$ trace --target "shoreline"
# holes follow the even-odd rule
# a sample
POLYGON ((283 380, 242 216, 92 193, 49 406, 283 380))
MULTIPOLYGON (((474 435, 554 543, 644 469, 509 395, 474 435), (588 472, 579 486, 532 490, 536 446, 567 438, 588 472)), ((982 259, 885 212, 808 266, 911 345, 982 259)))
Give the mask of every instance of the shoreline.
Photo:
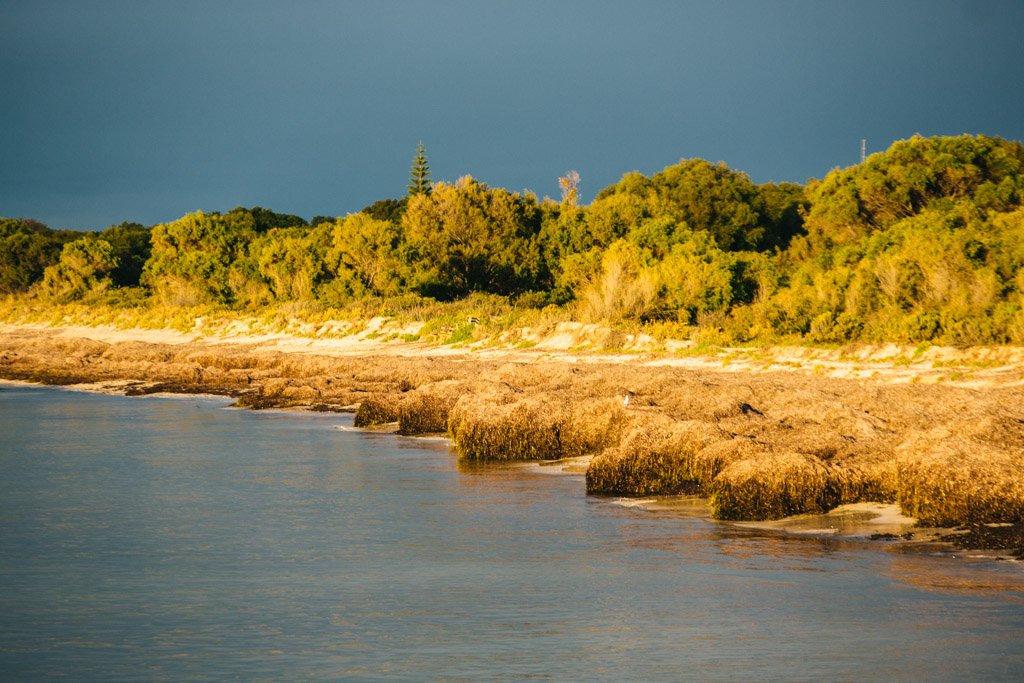
MULTIPOLYGON (((658 515, 675 515, 682 514, 727 524, 735 528, 819 538, 835 538, 850 541, 878 541, 895 543, 905 549, 936 550, 951 554, 960 548, 947 537, 955 533, 954 528, 923 528, 918 526, 918 520, 903 515, 897 504, 872 502, 845 504, 821 514, 799 514, 764 522, 742 521, 723 522, 712 517, 709 499, 701 496, 672 495, 649 498, 597 496, 606 503, 658 515)), ((0 379, 0 387, 44 387, 70 391, 130 397, 226 399, 222 394, 153 393, 142 396, 127 396, 109 384, 101 383, 58 386, 18 380, 0 379)), ((593 456, 579 456, 571 458, 510 463, 514 467, 534 474, 562 476, 584 476, 593 456)), ((390 434, 398 437, 427 441, 443 441, 453 448, 452 438, 442 433, 404 435, 399 433, 399 426, 396 422, 363 427, 339 426, 337 430, 376 434, 390 434)), ((1018 562, 1021 558, 1003 554, 973 554, 970 558, 1018 562)), ((288 408, 262 409, 268 412, 291 413, 313 412, 307 407, 296 406, 288 408)), ((974 552, 987 552, 986 548, 976 548, 974 552)))
MULTIPOLYGON (((472 460, 528 460, 557 468, 555 461, 571 462, 576 474, 585 473, 588 493, 639 498, 697 492, 710 501, 714 518, 770 525, 801 515, 826 515, 850 505, 884 503, 929 527, 962 530, 965 543, 979 542, 1024 558, 1024 382, 1015 363, 971 367, 941 366, 941 372, 963 372, 961 382, 928 381, 935 369, 902 362, 869 377, 854 378, 814 366, 784 366, 755 360, 649 354, 589 354, 528 350, 403 348, 400 355, 381 342, 344 350, 312 339, 270 344, 265 338, 193 339, 182 333, 0 324, 0 378, 116 394, 194 394, 233 398, 237 407, 355 412, 357 427, 397 421, 399 434, 447 433, 458 456, 472 460), (297 343, 303 350, 281 350, 297 343)), ((813 348, 793 351, 793 355, 815 356, 813 348)), ((1001 349, 1001 358, 1015 358, 1018 351, 1001 349)))
MULTIPOLYGON (((1011 554, 987 554, 991 549, 957 545, 953 539, 957 532, 954 528, 921 528, 915 518, 905 516, 895 503, 864 502, 845 504, 821 514, 799 514, 768 521, 740 521, 724 522, 730 526, 765 532, 777 532, 789 535, 822 538, 829 537, 851 541, 892 542, 904 549, 930 551, 935 550, 951 554, 960 549, 973 553, 968 558, 1018 562, 1024 558, 1011 554)), ((693 515, 712 521, 723 522, 712 518, 709 498, 698 496, 671 495, 652 498, 597 496, 608 503, 653 514, 679 514, 682 509, 687 517, 693 515)), ((120 383, 87 383, 63 386, 0 378, 0 386, 53 388, 60 390, 135 398, 146 397, 173 399, 198 398, 227 400, 223 394, 203 393, 153 393, 131 396, 117 390, 120 383)), ((594 456, 580 456, 564 459, 519 462, 512 465, 535 474, 583 476, 594 456)), ((452 449, 454 445, 450 436, 443 433, 400 434, 398 422, 378 425, 337 427, 341 431, 384 434, 426 441, 444 441, 452 449)), ((260 409, 269 412, 291 413, 314 412, 307 406, 260 409)), ((354 408, 338 413, 356 413, 354 408)), ((239 408, 234 403, 224 407, 239 408)))
MULTIPOLYGON (((915 528, 918 520, 903 515, 895 504, 869 502, 843 505, 821 515, 801 514, 764 522, 731 522, 730 526, 766 531, 778 531, 794 535, 823 537, 828 536, 857 540, 908 540, 915 533, 922 535, 921 530, 915 528), (815 524, 810 520, 826 523, 830 520, 846 522, 840 527, 815 524)), ((679 495, 650 498, 634 498, 599 496, 608 503, 655 514, 677 514, 684 509, 688 515, 693 514, 712 521, 709 500, 703 497, 679 495)), ((128 396, 118 387, 133 386, 134 382, 87 383, 59 386, 19 380, 0 379, 0 387, 44 387, 67 391, 129 397, 227 399, 224 395, 193 393, 154 393, 141 396, 128 396)), ((507 463, 512 466, 535 474, 583 476, 594 456, 579 456, 565 459, 507 463)), ((338 426, 337 430, 376 434, 390 434, 403 438, 431 441, 442 441, 453 447, 452 438, 442 433, 404 435, 399 433, 399 422, 362 427, 338 426)), ((915 544, 938 543, 938 534, 951 529, 927 529, 915 544)), ((275 408, 261 409, 266 412, 294 413, 313 412, 307 407, 275 408)), ((1015 558, 994 556, 993 559, 1010 560, 1015 558)))

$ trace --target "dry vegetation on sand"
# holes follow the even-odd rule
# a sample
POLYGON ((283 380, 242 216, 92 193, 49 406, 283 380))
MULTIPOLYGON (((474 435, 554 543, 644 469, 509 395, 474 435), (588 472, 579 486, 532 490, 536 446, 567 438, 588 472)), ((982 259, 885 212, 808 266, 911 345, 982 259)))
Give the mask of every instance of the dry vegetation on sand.
POLYGON ((798 513, 827 511, 841 504, 862 501, 898 502, 904 512, 932 525, 1024 524, 1024 390, 1019 381, 995 382, 983 387, 949 383, 888 382, 883 379, 841 379, 804 372, 739 372, 648 363, 638 358, 581 362, 537 356, 532 362, 461 355, 367 356, 284 353, 251 344, 104 342, 62 337, 57 330, 8 330, 0 334, 0 377, 54 384, 99 383, 130 394, 159 391, 224 393, 253 408, 303 406, 324 410, 357 410, 357 425, 397 422, 402 433, 448 432, 460 457, 479 460, 552 459, 592 455, 585 483, 592 494, 644 495, 698 492, 710 498, 714 516, 730 519, 770 519, 798 513))

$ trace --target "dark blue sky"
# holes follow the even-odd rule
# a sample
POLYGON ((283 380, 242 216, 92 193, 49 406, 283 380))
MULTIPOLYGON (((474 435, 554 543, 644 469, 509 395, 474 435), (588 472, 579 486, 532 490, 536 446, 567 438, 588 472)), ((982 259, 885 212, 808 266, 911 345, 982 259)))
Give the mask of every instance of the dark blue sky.
POLYGON ((402 2, 0 1, 0 215, 35 217, 54 227, 99 228, 128 219, 153 224, 193 211, 259 205, 299 215, 344 215, 381 198, 402 196, 417 141, 425 143, 435 181, 471 174, 493 185, 557 196, 557 177, 571 168, 581 172, 584 200, 634 168, 649 174, 688 156, 720 160, 760 181, 802 181, 858 161, 861 137, 873 152, 910 135, 981 133, 1024 140, 1024 2, 943 1, 547 2, 416 1, 402 2))

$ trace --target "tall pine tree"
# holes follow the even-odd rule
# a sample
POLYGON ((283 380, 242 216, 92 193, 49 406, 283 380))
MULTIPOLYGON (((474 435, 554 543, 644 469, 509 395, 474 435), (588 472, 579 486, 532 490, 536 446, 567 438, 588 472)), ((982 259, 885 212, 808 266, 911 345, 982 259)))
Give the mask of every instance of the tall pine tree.
POLYGON ((413 161, 410 176, 410 182, 408 186, 408 196, 423 195, 427 195, 431 194, 432 190, 429 167, 422 142, 420 142, 417 149, 417 153, 413 161))

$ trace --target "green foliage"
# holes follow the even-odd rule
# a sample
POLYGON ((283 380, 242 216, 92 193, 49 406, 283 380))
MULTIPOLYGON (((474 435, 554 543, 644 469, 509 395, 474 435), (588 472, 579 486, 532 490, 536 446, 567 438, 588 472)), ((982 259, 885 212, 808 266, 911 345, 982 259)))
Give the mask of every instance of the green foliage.
POLYGON ((30 219, 14 219, 0 218, 0 294, 9 294, 27 291, 34 284, 42 279, 45 268, 58 263, 63 245, 67 242, 80 237, 81 233, 51 230, 43 224, 30 219))
POLYGON ((872 155, 863 164, 832 172, 822 181, 811 185, 809 195, 811 208, 807 216, 807 228, 815 243, 825 248, 830 244, 846 244, 856 241, 872 231, 885 229, 930 207, 946 207, 965 199, 961 205, 981 214, 990 211, 1005 211, 1020 204, 1024 196, 1024 145, 995 138, 963 135, 958 137, 913 138, 895 143, 885 152, 872 155))
POLYGON ((356 213, 336 222, 331 228, 326 255, 326 268, 331 278, 321 291, 320 297, 329 305, 340 305, 350 299, 369 295, 378 296, 393 296, 404 292, 408 269, 405 263, 403 234, 401 226, 393 222, 375 219, 366 213, 356 213))
POLYGON ((626 175, 619 183, 599 192, 596 203, 621 195, 634 197, 633 214, 665 218, 675 224, 683 224, 694 230, 708 231, 725 250, 756 250, 785 245, 792 236, 800 231, 799 206, 802 200, 795 186, 766 186, 765 190, 753 184, 745 174, 731 170, 722 163, 715 164, 699 159, 688 159, 667 168, 648 179, 636 172, 626 175), (637 206, 636 199, 642 200, 643 208, 637 206))
POLYGON ((484 291, 508 295, 541 287, 544 277, 538 235, 540 227, 540 214, 535 199, 492 187, 466 176, 454 184, 438 183, 431 194, 411 197, 402 223, 409 246, 416 285, 422 293, 441 298, 453 298, 474 291, 484 291))
POLYGON ((46 268, 40 289, 44 295, 61 302, 73 301, 82 298, 87 294, 104 290, 112 284, 111 273, 116 269, 118 262, 110 243, 94 236, 88 236, 65 244, 62 249, 59 262, 46 268))
POLYGON ((226 214, 196 212, 170 223, 157 225, 152 230, 152 253, 144 268, 142 280, 164 304, 193 305, 204 303, 232 304, 235 300, 236 291, 248 278, 231 267, 244 256, 248 245, 256 235, 255 220, 250 213, 238 209, 226 214))
POLYGON ((657 268, 661 287, 661 309, 682 322, 695 323, 701 313, 726 310, 734 300, 732 283, 734 274, 730 258, 718 248, 706 233, 695 233, 688 240, 675 242, 657 268))
POLYGON ((603 252, 599 268, 580 285, 578 298, 582 315, 589 320, 614 321, 633 318, 646 320, 673 319, 686 324, 695 324, 703 314, 725 312, 735 303, 750 303, 758 291, 759 281, 754 266, 767 270, 767 258, 744 259, 720 250, 707 232, 693 232, 662 219, 651 219, 603 252))
POLYGON ((553 281, 555 299, 566 300, 572 296, 571 292, 580 284, 581 280, 590 275, 600 261, 600 250, 612 242, 600 244, 596 242, 588 222, 588 212, 575 206, 559 205, 546 200, 540 207, 541 225, 538 241, 543 270, 550 274, 553 281), (583 262, 590 262, 592 266, 582 269, 578 266, 583 262))
POLYGON ((766 230, 761 221, 757 189, 744 174, 732 171, 723 164, 714 164, 701 160, 688 160, 666 169, 652 178, 654 190, 652 214, 668 216, 697 230, 705 230, 713 235, 717 243, 728 249, 757 248, 764 238, 766 230))
POLYGON ((328 245, 326 239, 327 231, 322 224, 315 229, 299 228, 281 228, 273 229, 253 241, 249 247, 248 252, 258 271, 260 281, 270 288, 265 302, 258 282, 249 287, 250 299, 255 299, 254 303, 266 303, 270 301, 313 301, 315 288, 325 279, 325 257, 328 245))
POLYGON ((775 301, 796 333, 808 333, 812 341, 847 341, 860 338, 902 342, 939 341, 962 344, 1021 341, 1011 311, 1020 310, 1022 301, 1019 274, 1024 266, 1024 233, 1020 232, 1021 210, 963 222, 957 215, 930 209, 861 238, 856 248, 832 248, 819 258, 803 262, 775 301))
POLYGON ((769 300, 757 306, 763 323, 777 335, 798 335, 816 343, 840 343, 855 340, 968 344, 1022 342, 1020 269, 1024 266, 1024 237, 1020 205, 1024 197, 1024 146, 992 138, 963 136, 955 138, 914 138, 894 144, 888 151, 871 156, 864 165, 831 172, 824 180, 810 184, 806 237, 798 237, 776 260, 781 284, 769 300))
POLYGON ((587 208, 586 219, 589 233, 593 241, 593 246, 606 247, 652 216, 649 205, 634 194, 623 193, 609 196, 596 200, 587 208))
POLYGON ((467 342, 472 340, 475 329, 475 324, 471 323, 464 323, 455 328, 447 339, 443 343, 446 345, 458 344, 467 342))

